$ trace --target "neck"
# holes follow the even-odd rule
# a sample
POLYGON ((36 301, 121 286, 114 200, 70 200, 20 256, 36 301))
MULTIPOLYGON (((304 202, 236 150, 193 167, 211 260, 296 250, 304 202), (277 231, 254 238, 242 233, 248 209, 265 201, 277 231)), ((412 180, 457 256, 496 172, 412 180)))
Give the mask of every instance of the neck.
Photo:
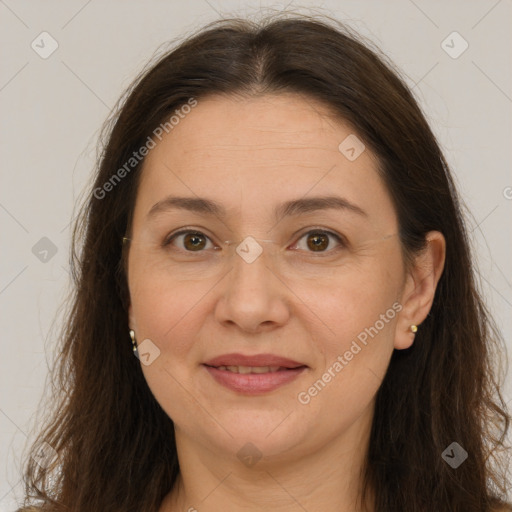
POLYGON ((271 509, 277 512, 296 512, 300 510, 321 510, 325 512, 373 512, 373 508, 362 509, 359 499, 361 484, 361 474, 364 467, 366 451, 368 446, 373 410, 368 410, 342 434, 334 435, 330 441, 306 452, 298 447, 296 452, 269 458, 265 457, 250 467, 244 466, 238 459, 212 447, 207 448, 184 434, 180 429, 176 428, 176 442, 180 466, 180 474, 172 490, 164 500, 159 512, 210 512, 236 509, 254 512, 271 509))

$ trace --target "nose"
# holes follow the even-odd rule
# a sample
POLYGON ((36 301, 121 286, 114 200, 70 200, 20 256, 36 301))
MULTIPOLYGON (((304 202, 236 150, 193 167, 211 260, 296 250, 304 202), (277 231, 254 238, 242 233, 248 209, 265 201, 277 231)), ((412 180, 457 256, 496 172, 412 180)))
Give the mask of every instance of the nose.
POLYGON ((271 259, 272 244, 261 240, 257 241, 251 237, 246 237, 237 247, 232 259, 232 267, 223 280, 215 312, 217 321, 225 325, 236 325, 243 331, 254 333, 271 330, 283 325, 287 322, 290 314, 289 290, 276 274, 270 263, 271 259))

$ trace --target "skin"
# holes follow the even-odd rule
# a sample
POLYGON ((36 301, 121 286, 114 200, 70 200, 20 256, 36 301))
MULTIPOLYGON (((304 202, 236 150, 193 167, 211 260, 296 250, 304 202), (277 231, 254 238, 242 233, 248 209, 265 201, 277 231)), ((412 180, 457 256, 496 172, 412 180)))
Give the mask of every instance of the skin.
POLYGON ((128 268, 131 302, 129 317, 139 343, 149 338, 161 354, 142 370, 153 395, 174 423, 181 471, 176 487, 164 499, 160 512, 237 510, 258 511, 357 511, 358 477, 368 445, 376 395, 394 349, 407 349, 414 341, 411 324, 420 325, 429 312, 444 263, 445 241, 439 232, 428 232, 429 244, 410 269, 405 266, 398 237, 397 217, 387 190, 377 172, 377 161, 368 148, 353 162, 338 150, 339 143, 356 130, 333 117, 324 105, 298 95, 282 94, 252 98, 214 97, 203 100, 146 156, 134 212, 128 268), (271 353, 296 360, 309 367, 298 378, 274 391, 250 397, 219 385, 201 364, 215 356, 234 352, 249 354, 271 353), (305 405, 297 400, 298 394, 308 390, 367 327, 372 326, 398 302, 401 310, 389 320, 327 385, 305 405), (274 206, 288 200, 324 195, 339 195, 364 210, 366 214, 330 209, 285 218, 277 223, 271 214, 274 206), (170 194, 216 200, 227 209, 226 217, 208 216, 181 210, 169 210, 147 217, 152 207, 170 194), (264 253, 250 264, 222 244, 226 240, 236 241, 232 247, 249 235, 260 241, 264 253), (208 238, 199 257, 180 236, 164 249, 161 244, 167 235, 185 227, 203 232, 208 238), (344 236, 348 243, 336 252, 339 243, 332 236, 323 258, 307 244, 311 228, 321 228, 344 236), (236 455, 249 441, 263 457, 249 468, 236 455))

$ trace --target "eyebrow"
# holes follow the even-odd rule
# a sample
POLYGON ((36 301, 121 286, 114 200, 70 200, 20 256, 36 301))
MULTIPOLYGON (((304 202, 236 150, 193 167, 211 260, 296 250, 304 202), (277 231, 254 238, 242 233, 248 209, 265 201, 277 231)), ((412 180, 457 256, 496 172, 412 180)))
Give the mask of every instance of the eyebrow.
MULTIPOLYGON (((280 220, 285 217, 303 214, 323 210, 332 209, 349 211, 359 215, 367 217, 368 215, 363 209, 356 205, 341 197, 331 195, 306 198, 302 198, 288 201, 276 206, 274 210, 274 216, 276 220, 280 220)), ((152 217, 163 212, 175 209, 182 209, 199 214, 220 217, 226 217, 226 209, 219 203, 209 199, 196 197, 189 197, 169 196, 153 205, 147 215, 148 218, 152 217)))

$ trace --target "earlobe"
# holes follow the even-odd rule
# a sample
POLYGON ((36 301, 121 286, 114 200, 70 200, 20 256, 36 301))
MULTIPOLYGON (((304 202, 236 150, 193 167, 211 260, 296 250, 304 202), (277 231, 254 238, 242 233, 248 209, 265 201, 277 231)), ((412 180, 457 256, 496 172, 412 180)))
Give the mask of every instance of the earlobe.
POLYGON ((414 342, 416 331, 421 328, 420 324, 424 321, 431 309, 437 287, 444 268, 446 249, 446 242, 444 236, 439 231, 432 231, 426 234, 427 244, 426 248, 417 255, 411 268, 408 273, 402 295, 402 308, 397 324, 394 345, 396 349, 405 349, 410 347, 414 342))
POLYGON ((416 333, 421 327, 415 324, 410 324, 408 328, 402 327, 400 321, 398 324, 397 331, 395 335, 395 339, 394 348, 398 350, 406 349, 411 347, 414 341, 416 333))

